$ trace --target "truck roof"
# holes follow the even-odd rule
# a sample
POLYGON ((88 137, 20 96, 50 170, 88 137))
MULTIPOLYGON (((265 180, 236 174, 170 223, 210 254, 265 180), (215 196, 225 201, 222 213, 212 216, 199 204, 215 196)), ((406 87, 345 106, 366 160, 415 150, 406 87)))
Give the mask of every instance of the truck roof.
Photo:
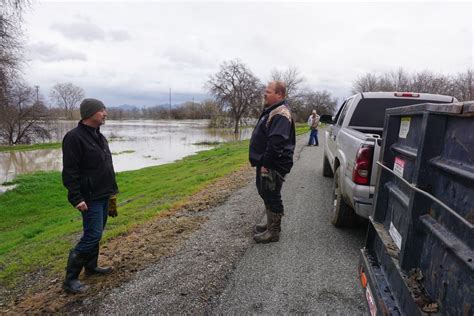
POLYGON ((362 98, 380 98, 407 99, 411 99, 416 98, 422 100, 428 100, 446 102, 458 102, 454 97, 445 95, 425 93, 405 92, 365 92, 359 93, 362 98))

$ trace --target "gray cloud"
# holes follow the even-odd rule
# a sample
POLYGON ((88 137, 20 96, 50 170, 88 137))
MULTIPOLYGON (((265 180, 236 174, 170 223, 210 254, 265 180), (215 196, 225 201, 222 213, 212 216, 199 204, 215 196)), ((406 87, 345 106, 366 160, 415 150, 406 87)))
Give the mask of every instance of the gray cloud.
POLYGON ((106 33, 103 29, 96 25, 90 22, 75 22, 68 24, 60 23, 56 23, 51 25, 51 29, 57 31, 67 38, 92 41, 97 40, 101 41, 106 39, 106 33))
POLYGON ((201 50, 183 47, 169 47, 161 54, 156 55, 163 57, 174 65, 181 66, 189 66, 202 68, 206 68, 215 64, 211 61, 205 56, 205 52, 201 50))
POLYGON ((127 31, 118 29, 107 31, 103 29, 97 25, 89 21, 82 21, 78 22, 74 22, 69 24, 61 23, 56 23, 51 25, 51 29, 55 30, 64 36, 64 37, 76 40, 97 41, 102 41, 109 40, 119 42, 127 41, 131 39, 130 35, 127 31))
POLYGON ((60 48, 55 44, 50 44, 42 42, 38 42, 30 45, 29 48, 30 58, 40 60, 46 62, 52 62, 68 60, 74 60, 87 61, 87 57, 84 53, 75 51, 68 49, 60 48))
POLYGON ((127 41, 131 39, 130 35, 127 31, 121 30, 112 30, 108 32, 108 37, 113 41, 121 42, 122 41, 127 41))

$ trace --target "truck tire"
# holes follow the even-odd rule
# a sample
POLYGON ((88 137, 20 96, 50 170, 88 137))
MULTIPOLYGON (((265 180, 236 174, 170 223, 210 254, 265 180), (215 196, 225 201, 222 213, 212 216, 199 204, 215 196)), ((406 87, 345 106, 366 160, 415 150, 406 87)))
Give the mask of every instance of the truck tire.
POLYGON ((326 155, 324 153, 323 164, 323 176, 326 177, 332 177, 334 176, 328 159, 326 155))
POLYGON ((333 209, 331 221, 332 224, 337 227, 353 227, 357 220, 355 213, 349 205, 345 202, 341 192, 340 183, 340 168, 338 167, 335 172, 334 176, 333 205, 333 209))

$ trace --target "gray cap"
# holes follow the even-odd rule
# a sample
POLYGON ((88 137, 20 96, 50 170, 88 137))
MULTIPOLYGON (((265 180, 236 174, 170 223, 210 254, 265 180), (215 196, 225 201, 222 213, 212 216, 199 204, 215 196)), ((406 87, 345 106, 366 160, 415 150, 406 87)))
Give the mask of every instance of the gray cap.
POLYGON ((81 119, 86 119, 92 116, 99 111, 105 108, 105 106, 103 102, 99 100, 92 98, 87 98, 82 101, 80 105, 80 109, 81 119))

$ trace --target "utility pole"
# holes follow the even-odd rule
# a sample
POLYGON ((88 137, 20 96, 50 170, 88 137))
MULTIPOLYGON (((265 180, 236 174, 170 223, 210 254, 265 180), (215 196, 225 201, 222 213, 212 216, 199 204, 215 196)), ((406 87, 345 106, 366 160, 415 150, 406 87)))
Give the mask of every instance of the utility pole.
POLYGON ((171 121, 171 88, 169 88, 169 118, 171 121))
POLYGON ((39 101, 39 86, 37 85, 35 85, 36 93, 36 102, 38 105, 39 101))

